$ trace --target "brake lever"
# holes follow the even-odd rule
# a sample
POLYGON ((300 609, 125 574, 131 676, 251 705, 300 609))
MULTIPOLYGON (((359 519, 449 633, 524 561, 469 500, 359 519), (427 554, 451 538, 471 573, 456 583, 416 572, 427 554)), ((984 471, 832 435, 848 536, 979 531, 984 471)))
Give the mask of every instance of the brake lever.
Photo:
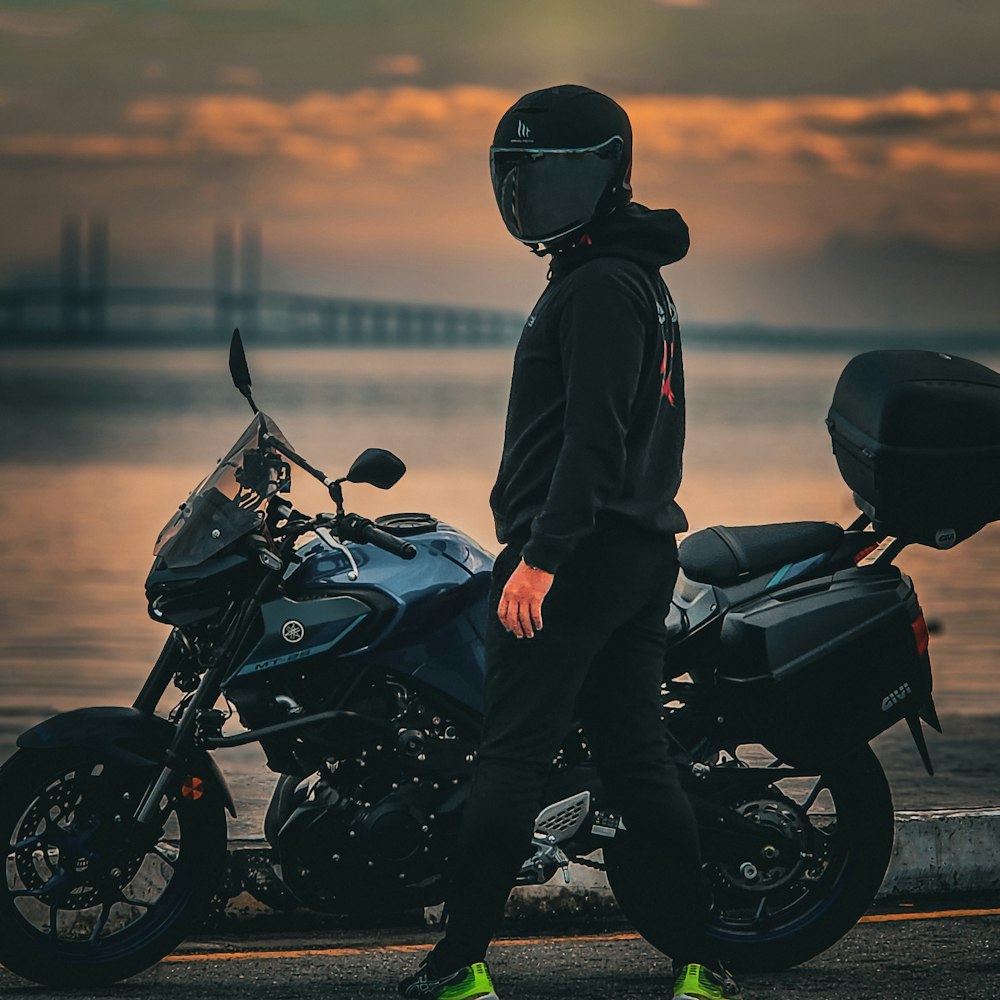
POLYGON ((343 542, 333 534, 328 526, 317 525, 314 530, 317 536, 323 540, 327 545, 342 552, 346 557, 350 564, 351 568, 348 574, 348 578, 353 581, 359 578, 359 569, 351 551, 343 542))

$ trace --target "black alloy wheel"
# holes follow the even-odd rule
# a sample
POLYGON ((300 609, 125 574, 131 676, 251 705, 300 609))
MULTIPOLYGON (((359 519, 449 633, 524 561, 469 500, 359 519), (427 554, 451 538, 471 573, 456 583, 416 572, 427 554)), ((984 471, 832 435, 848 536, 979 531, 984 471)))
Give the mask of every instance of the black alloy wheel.
MULTIPOLYGON (((713 905, 707 933, 735 971, 761 972, 778 971, 801 963, 828 949, 854 926, 875 898, 887 869, 893 844, 894 818, 890 788, 874 751, 867 747, 825 768, 822 773, 806 778, 781 778, 782 762, 773 758, 748 761, 753 767, 768 767, 775 775, 726 804, 762 825, 770 825, 800 843, 798 863, 770 863, 760 856, 736 864, 705 855, 702 869, 712 891, 713 905)), ((643 937, 667 955, 671 944, 659 926, 657 898, 650 891, 649 874, 630 852, 627 834, 615 838, 603 849, 608 879, 621 908, 643 937)))
POLYGON ((130 818, 160 766, 136 766, 86 750, 20 750, 0 769, 0 830, 5 852, 5 876, 0 886, 0 963, 21 977, 50 986, 94 986, 115 982, 151 967, 187 936, 205 912, 225 870, 227 843, 225 807, 216 789, 205 779, 188 780, 188 796, 162 797, 156 829, 140 838, 130 818))

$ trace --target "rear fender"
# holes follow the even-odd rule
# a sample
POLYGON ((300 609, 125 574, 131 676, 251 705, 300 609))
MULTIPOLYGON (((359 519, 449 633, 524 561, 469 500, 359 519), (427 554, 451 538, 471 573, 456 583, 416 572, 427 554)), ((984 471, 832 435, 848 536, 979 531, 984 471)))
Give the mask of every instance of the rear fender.
MULTIPOLYGON (((163 752, 169 747, 176 731, 175 725, 161 717, 125 707, 88 707, 57 715, 40 723, 21 734, 17 740, 17 747, 34 750, 86 748, 93 749, 132 766, 163 765, 163 752)), ((217 788, 229 813, 235 818, 236 808, 226 780, 211 755, 202 750, 192 759, 191 764, 203 773, 199 775, 217 788)))

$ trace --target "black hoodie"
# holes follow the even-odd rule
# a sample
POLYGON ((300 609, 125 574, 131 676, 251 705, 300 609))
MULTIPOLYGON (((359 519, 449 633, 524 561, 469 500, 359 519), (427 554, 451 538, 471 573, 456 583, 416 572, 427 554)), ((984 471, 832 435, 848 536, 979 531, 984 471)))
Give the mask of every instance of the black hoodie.
POLYGON ((683 368, 676 310, 658 268, 683 258, 689 246, 687 227, 676 210, 651 211, 634 202, 606 217, 571 248, 553 256, 550 282, 526 323, 516 349, 501 464, 490 499, 500 543, 531 529, 522 557, 530 565, 554 573, 578 543, 603 520, 619 519, 653 532, 674 533, 688 529, 686 518, 674 499, 680 484, 685 422, 683 368))

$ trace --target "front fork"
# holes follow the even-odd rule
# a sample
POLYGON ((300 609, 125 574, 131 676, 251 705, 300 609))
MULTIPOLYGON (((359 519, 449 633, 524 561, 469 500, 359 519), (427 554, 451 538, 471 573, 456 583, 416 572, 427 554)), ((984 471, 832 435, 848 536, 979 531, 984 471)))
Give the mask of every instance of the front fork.
POLYGON ((134 702, 132 707, 147 714, 153 714, 160 699, 170 684, 172 679, 182 664, 184 656, 177 630, 173 628, 155 663, 134 702))
POLYGON ((144 796, 135 814, 135 821, 142 826, 151 826, 158 821, 160 814, 160 802, 163 796, 183 774, 183 770, 194 746, 198 721, 202 710, 211 708, 218 699, 225 670, 228 666, 228 657, 223 657, 224 663, 216 664, 207 670, 184 711, 172 740, 165 754, 165 765, 155 781, 144 796))
MULTIPOLYGON (((183 712, 171 742, 165 753, 165 765, 152 785, 147 789, 134 815, 135 824, 150 829, 159 822, 161 798, 181 778, 195 746, 198 722, 203 711, 212 708, 218 699, 222 684, 253 620, 253 613, 258 606, 264 590, 270 581, 265 577, 252 596, 237 611, 227 638, 211 666, 206 670, 183 712)), ((172 632, 133 705, 138 710, 152 714, 175 673, 182 664, 185 656, 179 637, 172 632)))

